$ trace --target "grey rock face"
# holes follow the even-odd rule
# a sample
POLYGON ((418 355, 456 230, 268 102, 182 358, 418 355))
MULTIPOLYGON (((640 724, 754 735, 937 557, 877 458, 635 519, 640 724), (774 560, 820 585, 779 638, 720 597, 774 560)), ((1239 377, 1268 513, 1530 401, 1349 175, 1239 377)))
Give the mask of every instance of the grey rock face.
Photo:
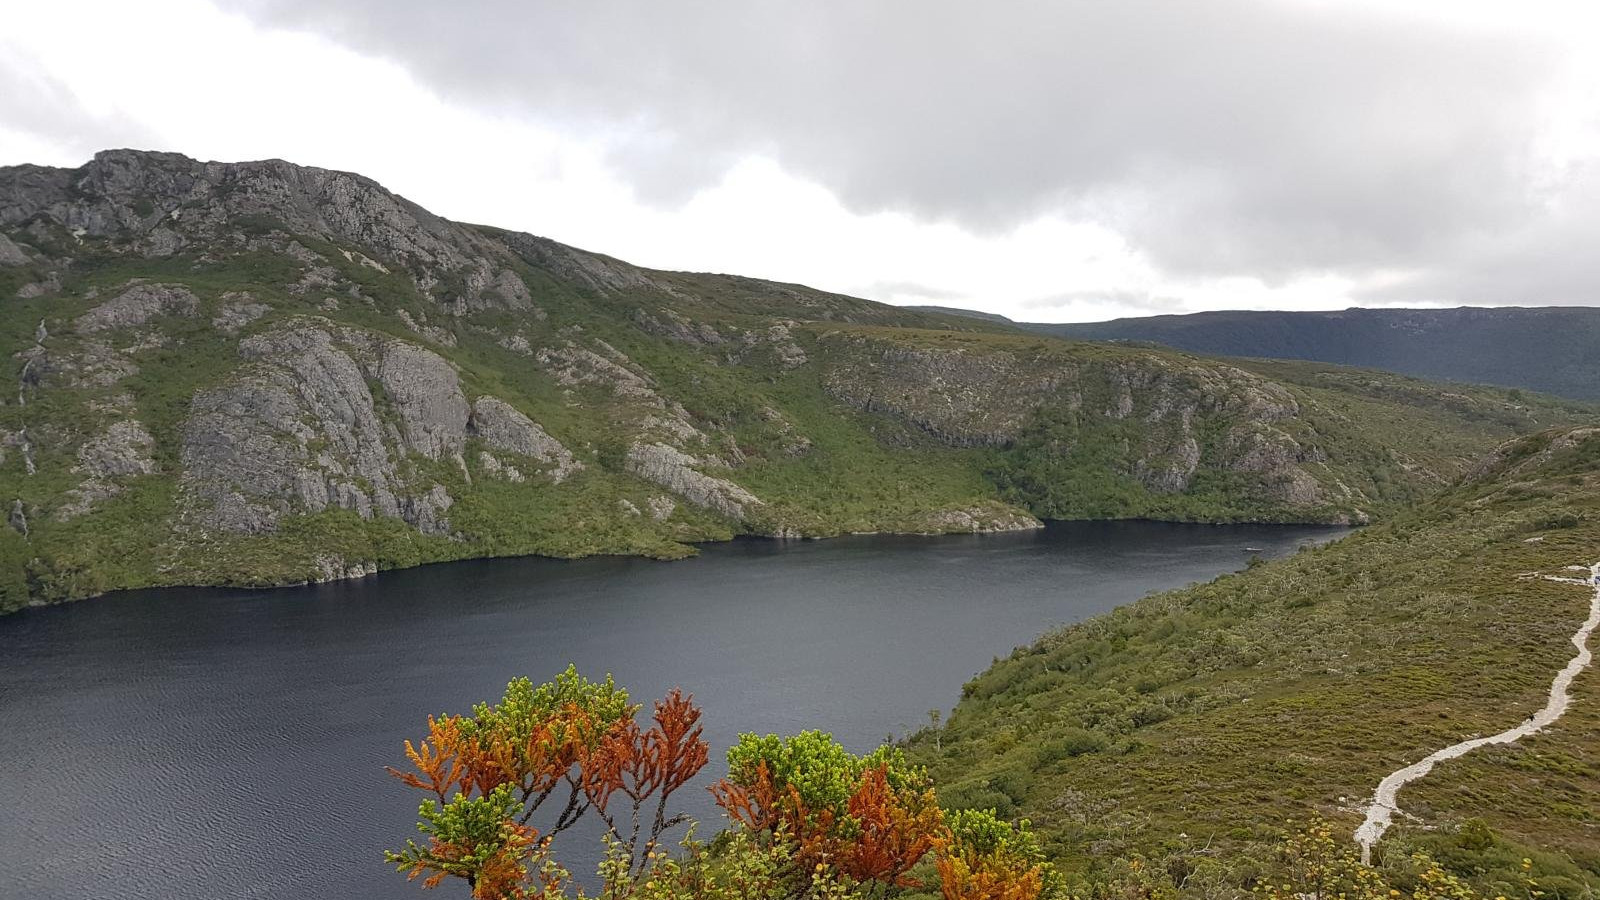
MULTIPOLYGON (((290 164, 280 160, 239 163, 200 162, 178 154, 117 150, 98 153, 90 163, 76 170, 23 166, 0 169, 0 228, 42 219, 90 239, 131 239, 132 250, 152 257, 167 256, 236 236, 238 221, 279 222, 286 231, 372 249, 409 270, 418 288, 452 312, 500 306, 520 307, 530 302, 526 288, 508 267, 513 253, 502 243, 436 216, 359 175, 290 164), (448 294, 437 291, 446 283, 452 286, 448 294)), ((378 270, 395 268, 363 255, 378 270)))
POLYGON ((669 518, 676 510, 677 504, 668 497, 659 495, 649 498, 647 505, 653 520, 663 521, 669 518))
POLYGON ((604 295, 614 295, 633 289, 650 289, 663 287, 646 271, 616 259, 580 250, 548 239, 520 233, 508 233, 500 236, 510 248, 535 265, 604 295))
POLYGON ((383 343, 376 374, 399 415, 402 433, 409 448, 431 460, 460 455, 470 412, 453 367, 440 356, 415 345, 398 341, 383 343))
POLYGON ((202 527, 247 533, 271 531, 283 515, 335 507, 353 510, 364 518, 376 515, 400 518, 428 534, 448 534, 445 512, 454 501, 443 487, 416 475, 405 459, 409 452, 435 459, 460 452, 469 412, 453 370, 444 360, 416 346, 318 320, 300 320, 247 339, 239 346, 247 365, 225 385, 197 394, 182 433, 183 487, 196 524, 202 527), (369 385, 369 378, 379 386, 397 421, 384 421, 369 385))
POLYGON ((130 287, 112 299, 100 304, 74 321, 74 328, 83 334, 142 326, 159 316, 166 315, 193 316, 197 314, 199 303, 198 298, 184 286, 163 284, 138 284, 130 287))
POLYGON ((1009 354, 977 354, 962 350, 926 349, 844 338, 842 358, 824 376, 824 387, 830 394, 859 409, 901 416, 950 446, 1003 446, 1014 441, 1037 407, 1053 393, 1063 378, 1060 372, 1042 371, 1009 354))
POLYGON ((25 265, 30 262, 29 258, 19 246, 3 234, 0 234, 0 266, 18 266, 25 265))
POLYGON ((52 273, 43 280, 24 284, 14 293, 18 299, 30 299, 55 294, 61 292, 61 284, 56 273, 52 273))
POLYGON ((50 349, 38 344, 14 355, 21 362, 20 383, 22 388, 29 390, 61 385, 77 388, 98 388, 109 387, 138 371, 137 365, 102 340, 85 340, 76 348, 50 349))
POLYGON ((929 531, 939 533, 967 532, 972 533, 988 533, 1037 529, 1043 527, 1042 523, 1032 516, 1019 510, 1002 507, 975 506, 961 509, 940 510, 928 515, 927 526, 929 531))
POLYGON ((8 523, 12 529, 25 538, 29 537, 29 528, 23 504, 19 498, 13 502, 8 518, 8 523))
POLYGON ((83 476, 83 481, 67 492, 65 502, 56 510, 56 518, 66 520, 88 513, 99 502, 122 493, 124 480, 138 476, 156 474, 158 468, 153 458, 155 441, 146 428, 136 420, 126 419, 114 422, 102 433, 83 444, 78 450, 78 461, 71 472, 83 476))
POLYGON ((1318 480, 1298 465, 1305 452, 1278 424, 1299 416, 1299 405, 1287 388, 1243 370, 1223 365, 1192 365, 1182 360, 1156 356, 1105 363, 1056 358, 1032 358, 1008 352, 973 353, 964 349, 914 348, 856 338, 834 339, 823 385, 834 396, 861 409, 902 418, 951 446, 1005 446, 1017 440, 1040 409, 1053 408, 1076 412, 1086 428, 1114 423, 1127 434, 1124 470, 1154 494, 1186 492, 1201 466, 1255 475, 1264 493, 1291 506, 1312 506, 1326 500, 1318 480), (1201 422, 1217 434, 1202 442, 1201 422))
POLYGON ((350 580, 368 577, 377 574, 379 568, 375 562, 361 562, 349 563, 342 556, 326 555, 316 558, 317 571, 311 580, 315 583, 326 583, 343 580, 350 580))
POLYGON ((1171 454, 1164 458, 1140 459, 1135 465, 1135 475, 1146 488, 1154 493, 1165 494, 1180 493, 1187 489, 1201 460, 1201 451, 1198 442, 1187 434, 1176 446, 1171 454))
POLYGON ((468 433, 481 439, 492 448, 532 458, 540 463, 555 466, 549 475, 558 484, 571 474, 584 468, 564 446, 521 412, 498 398, 483 396, 474 401, 468 426, 468 433))
POLYGON ((271 308, 265 304, 256 301, 252 295, 246 292, 230 292, 222 296, 222 304, 211 322, 213 327, 230 335, 236 334, 268 313, 271 308))
POLYGON ((742 487, 730 481, 705 474, 694 468, 704 463, 698 459, 663 443, 634 443, 626 456, 626 467, 629 472, 666 488, 689 502, 736 520, 743 520, 752 508, 763 504, 758 498, 742 487))
POLYGON ((515 483, 521 483, 525 481, 525 476, 517 467, 503 463, 495 456, 487 451, 480 451, 478 458, 480 466, 492 477, 503 479, 515 483))

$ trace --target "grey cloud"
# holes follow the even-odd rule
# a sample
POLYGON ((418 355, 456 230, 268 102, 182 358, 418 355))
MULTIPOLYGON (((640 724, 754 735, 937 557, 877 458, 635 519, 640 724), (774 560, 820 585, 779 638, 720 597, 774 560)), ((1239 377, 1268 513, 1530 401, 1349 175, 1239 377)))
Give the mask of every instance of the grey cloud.
POLYGON ((1083 303, 1097 303, 1115 306, 1131 315, 1152 315, 1188 311, 1183 298, 1153 294, 1149 292, 1126 289, 1099 290, 1072 291, 1024 301, 1022 307, 1032 310, 1051 310, 1083 303))
POLYGON ((1600 305, 1600 173, 1600 161, 1572 167, 1545 195, 1542 212, 1494 231, 1475 234, 1464 239, 1455 255, 1416 272, 1397 283, 1367 290, 1356 296, 1362 302, 1397 304, 1421 302, 1444 304, 1493 305, 1600 305))
POLYGON ((1558 73, 1548 48, 1502 35, 1460 32, 1365 12, 1260 0, 1066 0, 1062 2, 925 0, 894 2, 730 0, 684 4, 629 0, 601 3, 402 0, 222 0, 266 24, 322 32, 359 50, 395 59, 449 97, 502 110, 513 109, 614 140, 613 162, 644 197, 671 202, 712 181, 739 155, 759 151, 828 186, 855 211, 896 210, 994 233, 1042 212, 1055 211, 1114 226, 1164 270, 1175 275, 1253 275, 1271 279, 1448 264, 1466 245, 1545 215, 1529 193, 1528 148, 1539 125, 1537 95, 1558 73))
POLYGON ((0 56, 0 122, 17 131, 34 135, 60 145, 64 150, 85 156, 102 149, 125 146, 152 147, 158 143, 151 130, 120 114, 101 115, 90 111, 64 82, 18 56, 0 56))
POLYGON ((860 289, 863 295, 869 297, 913 297, 933 301, 949 301, 967 298, 967 293, 941 288, 912 281, 876 281, 860 289))

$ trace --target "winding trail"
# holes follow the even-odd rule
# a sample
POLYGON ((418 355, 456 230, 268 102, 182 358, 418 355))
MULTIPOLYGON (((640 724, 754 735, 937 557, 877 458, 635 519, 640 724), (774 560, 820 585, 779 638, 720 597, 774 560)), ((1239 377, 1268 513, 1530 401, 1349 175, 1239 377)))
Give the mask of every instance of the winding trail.
POLYGON ((1361 848, 1363 864, 1370 864, 1372 849, 1391 824, 1393 815, 1398 811, 1397 794, 1403 786, 1428 774, 1436 763, 1461 756, 1482 746, 1511 743, 1540 731, 1561 717, 1570 705, 1569 687, 1576 676, 1592 663, 1592 654, 1588 646, 1589 637, 1600 625, 1600 562, 1588 567, 1588 578, 1544 576, 1550 580, 1594 587, 1588 618, 1570 639, 1578 652, 1553 679, 1546 705, 1518 726, 1491 736, 1475 738, 1446 747, 1411 765, 1394 772, 1381 781, 1367 810, 1365 820, 1353 836, 1361 848))

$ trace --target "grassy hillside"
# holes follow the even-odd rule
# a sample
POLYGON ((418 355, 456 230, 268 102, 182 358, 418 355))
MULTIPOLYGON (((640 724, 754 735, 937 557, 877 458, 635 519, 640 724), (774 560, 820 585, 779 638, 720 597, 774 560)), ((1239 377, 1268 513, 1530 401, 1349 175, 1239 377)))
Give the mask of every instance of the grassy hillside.
POLYGON ((1435 310, 1353 309, 1336 312, 1231 311, 1145 317, 1081 324, 1032 324, 1021 326, 1045 334, 1083 339, 1149 342, 1203 354, 1311 360, 1386 370, 1430 378, 1524 388, 1579 399, 1600 399, 1600 308, 1575 306, 1535 308, 1464 308, 1435 310))
POLYGON ((1057 340, 986 321, 907 309, 755 278, 648 270, 532 236, 443 220, 359 176, 280 163, 203 164, 178 155, 109 151, 80 169, 0 168, 0 348, 13 370, 0 415, 0 502, 11 512, 0 534, 0 610, 126 588, 178 584, 275 584, 348 577, 427 562, 509 554, 683 556, 696 542, 747 534, 820 537, 852 531, 948 532, 1034 527, 1037 517, 1346 522, 1385 516, 1454 478, 1475 458, 1507 437, 1596 417, 1593 407, 1501 390, 1431 385, 1406 378, 1316 365, 1224 361, 1164 350, 1057 340))
MULTIPOLYGON (((1555 430, 1512 443, 1458 483, 1412 510, 1333 544, 1184 590, 1163 593, 1039 639, 970 681, 946 727, 912 738, 913 753, 932 767, 954 806, 991 806, 1031 820, 1052 851, 1082 877, 1109 877, 1133 858, 1189 896, 1250 887, 1285 831, 1314 817, 1326 817, 1346 845, 1382 777, 1460 739, 1510 728, 1544 704, 1551 678, 1573 655, 1570 637, 1587 614, 1591 589, 1541 578, 1600 561, 1600 429, 1555 430)), ((1526 856, 1547 896, 1591 897, 1600 882, 1600 671, 1578 677, 1572 710, 1544 734, 1447 762, 1399 795, 1403 814, 1379 847, 1379 865, 1403 869, 1410 851, 1423 849, 1494 893, 1522 892, 1521 861, 1526 856)))

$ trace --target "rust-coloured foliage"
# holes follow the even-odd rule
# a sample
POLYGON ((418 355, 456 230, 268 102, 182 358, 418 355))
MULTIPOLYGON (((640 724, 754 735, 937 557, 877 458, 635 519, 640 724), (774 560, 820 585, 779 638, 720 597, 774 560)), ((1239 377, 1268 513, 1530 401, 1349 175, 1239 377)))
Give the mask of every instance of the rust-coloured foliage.
POLYGON ((643 731, 633 718, 618 722, 583 760, 581 771, 583 792, 614 836, 625 840, 623 847, 633 857, 642 828, 641 811, 654 797, 655 807, 643 854, 638 855, 639 866, 658 844, 661 833, 685 821, 683 815, 668 816, 665 809, 671 795, 694 777, 708 761, 708 745, 702 738, 701 711, 676 688, 655 704, 652 728, 643 731), (631 802, 632 816, 625 836, 611 805, 612 797, 619 792, 631 802))
POLYGON ((428 720, 428 737, 418 742, 416 747, 409 739, 405 743, 405 754, 416 769, 416 773, 404 772, 393 767, 386 767, 389 773, 399 778, 407 785, 434 793, 442 803, 456 790, 465 790, 468 783, 466 763, 461 759, 459 717, 438 718, 430 716, 428 720))
POLYGON ((1042 891, 1043 883, 1041 870, 1038 866, 1021 867, 990 856, 941 848, 936 861, 944 900, 1036 900, 1042 891))
POLYGON ((539 898, 555 886, 542 873, 552 839, 592 808, 604 820, 613 838, 626 850, 631 868, 640 867, 663 833, 684 820, 667 812, 668 798, 698 773, 708 760, 708 746, 702 738, 699 709, 677 689, 655 704, 652 727, 641 730, 625 694, 609 683, 587 683, 571 671, 554 683, 535 688, 525 680, 514 681, 500 706, 480 705, 471 716, 429 717, 427 737, 404 746, 413 771, 387 770, 405 784, 433 795, 438 806, 424 805, 422 828, 430 836, 426 847, 414 843, 389 858, 412 878, 430 872, 423 885, 433 887, 447 875, 466 878, 477 898, 539 898), (548 832, 542 835, 528 824, 537 809, 564 787, 565 800, 548 832), (635 853, 642 830, 649 835, 642 853, 635 853), (653 804, 647 824, 644 810, 653 804))
MULTIPOLYGON (((747 787, 736 783, 727 778, 720 779, 709 788, 717 805, 723 809, 732 821, 753 831, 771 831, 776 829, 785 813, 780 803, 780 795, 766 761, 758 761, 753 785, 747 787)), ((803 806, 796 791, 790 788, 786 799, 797 809, 803 806)))
POLYGON ((828 865, 856 881, 918 887, 906 873, 948 835, 933 790, 894 790, 889 783, 887 766, 869 768, 859 776, 842 817, 833 809, 809 809, 793 785, 777 786, 765 762, 758 763, 753 783, 747 787, 724 779, 711 787, 714 798, 734 822, 756 831, 784 831, 796 844, 795 862, 799 871, 808 871, 818 864, 828 865))
POLYGON ((855 835, 839 850, 838 865, 841 871, 859 881, 875 880, 898 885, 913 886, 918 883, 904 874, 932 848, 944 833, 942 813, 931 789, 921 793, 893 791, 889 786, 886 767, 879 766, 864 773, 848 805, 848 814, 855 824, 855 835))

